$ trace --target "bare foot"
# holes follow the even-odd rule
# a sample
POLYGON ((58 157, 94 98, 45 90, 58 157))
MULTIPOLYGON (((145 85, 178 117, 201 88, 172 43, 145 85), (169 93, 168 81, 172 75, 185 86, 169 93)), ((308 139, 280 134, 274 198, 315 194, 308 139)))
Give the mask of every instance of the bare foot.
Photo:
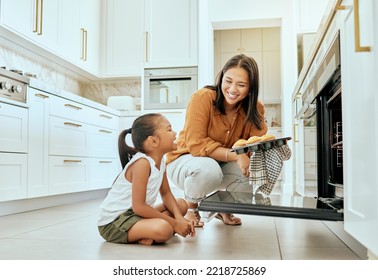
POLYGON ((150 246, 151 245, 155 242, 153 241, 155 240, 146 238, 144 239, 140 239, 138 242, 139 244, 146 245, 150 246))

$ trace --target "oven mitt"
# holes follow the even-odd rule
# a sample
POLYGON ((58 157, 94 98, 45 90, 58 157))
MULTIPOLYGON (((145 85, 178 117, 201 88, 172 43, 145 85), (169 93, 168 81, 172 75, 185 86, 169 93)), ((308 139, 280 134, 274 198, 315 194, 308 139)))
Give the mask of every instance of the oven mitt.
POLYGON ((250 158, 250 167, 249 184, 252 185, 254 193, 259 192, 269 195, 273 189, 282 169, 283 163, 284 160, 288 160, 291 156, 291 151, 288 145, 286 144, 279 147, 274 147, 270 149, 264 151, 260 150, 256 151, 250 158))

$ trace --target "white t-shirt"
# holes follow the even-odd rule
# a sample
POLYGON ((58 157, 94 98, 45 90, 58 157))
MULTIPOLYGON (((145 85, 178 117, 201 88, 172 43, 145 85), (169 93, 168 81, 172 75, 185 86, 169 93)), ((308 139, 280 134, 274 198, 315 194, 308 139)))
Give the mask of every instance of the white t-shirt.
POLYGON ((119 215, 132 207, 132 183, 125 179, 125 175, 126 171, 130 165, 140 158, 144 158, 149 161, 151 170, 149 178, 148 178, 146 194, 146 203, 151 206, 154 206, 161 186, 165 169, 165 158, 163 158, 159 170, 155 165, 155 161, 151 157, 139 152, 134 155, 130 161, 125 167, 113 184, 107 196, 100 207, 100 212, 98 222, 98 226, 102 226, 108 224, 116 219, 119 215))

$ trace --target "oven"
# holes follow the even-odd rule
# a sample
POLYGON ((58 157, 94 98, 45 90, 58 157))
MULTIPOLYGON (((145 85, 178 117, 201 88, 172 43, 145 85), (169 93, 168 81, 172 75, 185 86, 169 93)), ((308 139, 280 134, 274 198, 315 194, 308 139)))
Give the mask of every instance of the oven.
POLYGON ((247 192, 249 182, 245 182, 244 191, 240 191, 236 188, 218 191, 210 195, 200 203, 199 210, 209 214, 218 212, 234 213, 256 215, 335 221, 343 221, 343 164, 341 87, 339 37, 338 33, 329 44, 318 66, 312 75, 313 79, 307 83, 302 96, 302 102, 295 119, 299 120, 316 119, 317 155, 318 166, 317 171, 317 194, 313 197, 295 196, 273 193, 268 195, 254 191, 251 186, 247 192))
POLYGON ((23 75, 22 71, 11 70, 7 70, 6 67, 0 67, 0 98, 5 102, 10 101, 14 101, 22 103, 26 103, 26 98, 27 87, 29 82, 29 78, 23 75))
POLYGON ((144 92, 143 109, 146 110, 156 109, 160 110, 169 109, 186 109, 187 104, 191 95, 198 89, 197 67, 183 67, 181 68, 165 68, 145 69, 144 74, 144 92))

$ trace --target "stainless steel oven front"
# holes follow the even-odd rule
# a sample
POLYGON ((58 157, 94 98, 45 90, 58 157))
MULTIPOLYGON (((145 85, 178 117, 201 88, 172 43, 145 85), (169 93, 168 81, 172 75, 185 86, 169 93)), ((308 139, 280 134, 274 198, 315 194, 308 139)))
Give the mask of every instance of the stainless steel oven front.
POLYGON ((197 67, 183 67, 181 68, 165 68, 145 69, 144 74, 144 92, 143 109, 147 110, 156 109, 162 110, 163 109, 186 109, 187 104, 191 95, 198 89, 197 67))

